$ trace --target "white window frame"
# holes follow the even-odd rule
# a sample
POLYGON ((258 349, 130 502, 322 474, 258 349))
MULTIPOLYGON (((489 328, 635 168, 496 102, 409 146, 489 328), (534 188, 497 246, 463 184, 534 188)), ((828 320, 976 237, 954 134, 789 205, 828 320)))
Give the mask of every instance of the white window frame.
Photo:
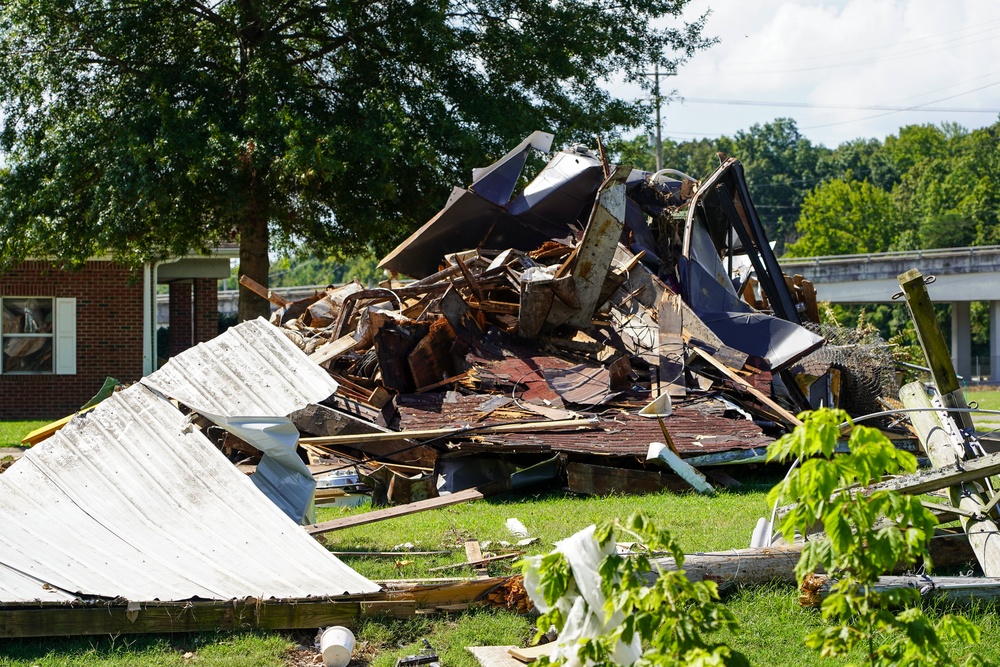
POLYGON ((14 371, 8 372, 3 369, 3 355, 0 349, 0 375, 76 375, 76 299, 47 296, 0 296, 0 310, 2 310, 4 300, 46 299, 52 301, 52 314, 53 322, 52 331, 46 334, 0 333, 0 348, 4 339, 10 337, 45 337, 53 339, 53 349, 52 371, 14 371))

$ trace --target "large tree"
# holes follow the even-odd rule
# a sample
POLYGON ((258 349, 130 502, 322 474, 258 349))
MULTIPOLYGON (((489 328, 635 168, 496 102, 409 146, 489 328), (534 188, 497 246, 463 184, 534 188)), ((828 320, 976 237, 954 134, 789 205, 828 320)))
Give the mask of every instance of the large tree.
MULTIPOLYGON (((442 205, 448 188, 535 128, 556 132, 561 141, 589 140, 594 133, 640 124, 648 110, 643 103, 613 98, 603 85, 615 75, 641 84, 654 64, 667 71, 710 42, 701 35, 705 16, 685 20, 681 14, 690 0, 621 0, 612 4, 587 0, 141 0, 4 0, 0 5, 0 151, 9 171, 0 178, 0 261, 8 263, 30 256, 53 256, 71 264, 108 251, 130 264, 239 238, 242 274, 266 284, 269 247, 301 240, 319 250, 385 249, 442 205)), ((261 312, 267 305, 241 294, 241 317, 261 312)))

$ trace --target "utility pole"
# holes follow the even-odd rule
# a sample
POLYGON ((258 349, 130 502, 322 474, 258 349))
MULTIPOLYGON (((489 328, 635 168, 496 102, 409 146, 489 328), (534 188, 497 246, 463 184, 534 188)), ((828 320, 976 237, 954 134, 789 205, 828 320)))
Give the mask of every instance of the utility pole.
POLYGON ((654 65, 654 95, 656 127, 656 142, 655 146, 656 162, 656 171, 660 171, 663 168, 662 163, 661 112, 662 98, 660 92, 658 65, 654 65))
MULTIPOLYGON (((655 145, 656 171, 663 169, 662 158, 662 123, 661 114, 662 98, 660 86, 660 76, 658 64, 656 64, 652 73, 647 72, 642 74, 645 76, 651 76, 654 82, 653 93, 653 99, 655 106, 655 122, 656 126, 655 145)), ((674 73, 672 71, 664 74, 664 76, 670 76, 674 73)))

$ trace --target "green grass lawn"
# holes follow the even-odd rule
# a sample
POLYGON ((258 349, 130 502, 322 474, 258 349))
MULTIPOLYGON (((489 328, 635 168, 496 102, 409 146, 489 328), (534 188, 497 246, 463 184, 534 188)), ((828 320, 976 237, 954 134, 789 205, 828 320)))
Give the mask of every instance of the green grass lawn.
MULTIPOLYGON (((723 491, 714 496, 661 494, 604 498, 580 498, 555 490, 517 496, 503 496, 330 533, 320 539, 333 551, 385 551, 409 541, 415 550, 451 550, 450 556, 383 558, 353 556, 342 559, 365 576, 375 579, 404 579, 472 574, 466 569, 445 573, 429 572, 432 567, 464 561, 464 540, 517 542, 504 525, 509 517, 518 518, 541 543, 528 547, 528 553, 547 553, 552 543, 596 521, 626 516, 641 508, 676 535, 687 552, 724 550, 747 547, 756 518, 767 514, 766 491, 776 480, 773 474, 737 491, 723 491), (414 563, 397 566, 396 560, 408 560, 414 563)), ((311 643, 311 633, 288 633, 260 633, 106 637, 62 639, 0 640, 0 667, 64 666, 211 665, 297 666, 292 651, 299 643, 311 643)), ((448 667, 476 667, 477 663, 464 647, 477 644, 526 644, 533 631, 530 618, 503 611, 476 609, 468 612, 418 617, 403 621, 381 618, 363 620, 355 630, 358 642, 352 666, 392 667, 399 657, 419 651, 421 639, 426 638, 441 652, 442 663, 448 667)), ((802 636, 823 624, 817 612, 797 605, 797 591, 789 585, 748 586, 731 593, 726 600, 742 625, 742 631, 725 638, 733 647, 745 653, 753 665, 840 665, 848 661, 823 660, 803 646, 802 636)), ((992 608, 979 608, 968 615, 984 628, 984 638, 998 636, 1000 625, 992 608)), ((1000 661, 1000 644, 988 640, 977 649, 981 656, 1000 661)), ((323 508, 318 511, 320 521, 366 510, 323 508)), ((489 572, 498 575, 514 571, 510 563, 494 563, 489 572)), ((0 432, 19 440, 18 427, 0 423, 0 432)))
MULTIPOLYGON (((992 386, 983 388, 970 387, 966 392, 966 400, 971 405, 976 404, 979 408, 993 410, 1000 410, 1000 391, 992 386)), ((989 432, 1000 428, 1000 414, 988 414, 974 413, 972 418, 978 432, 989 432)))
POLYGON ((29 433, 34 430, 51 422, 43 420, 41 420, 43 421, 0 421, 0 447, 20 447, 22 438, 29 433))

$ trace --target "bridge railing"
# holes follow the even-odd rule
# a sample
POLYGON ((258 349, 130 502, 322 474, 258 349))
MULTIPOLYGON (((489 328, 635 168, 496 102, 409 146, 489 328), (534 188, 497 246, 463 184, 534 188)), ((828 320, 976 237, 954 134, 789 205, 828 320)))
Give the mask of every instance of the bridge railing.
POLYGON ((942 248, 908 251, 896 251, 843 255, 835 255, 804 257, 783 257, 779 259, 779 264, 788 265, 839 263, 855 263, 859 261, 869 261, 903 259, 928 259, 952 257, 963 257, 1000 252, 1000 245, 989 245, 987 246, 976 246, 961 248, 942 248))

